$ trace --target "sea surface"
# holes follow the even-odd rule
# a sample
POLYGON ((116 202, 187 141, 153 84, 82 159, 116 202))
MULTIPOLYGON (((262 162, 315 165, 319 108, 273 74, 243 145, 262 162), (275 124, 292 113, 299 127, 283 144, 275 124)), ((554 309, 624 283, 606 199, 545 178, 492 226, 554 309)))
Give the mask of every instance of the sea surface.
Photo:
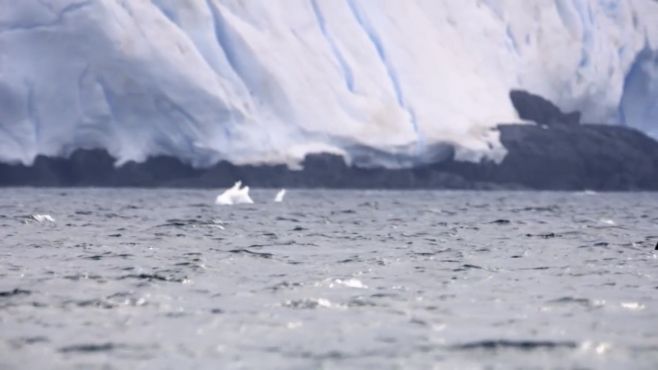
POLYGON ((276 190, 252 190, 255 205, 214 206, 215 190, 101 189, 20 189, 0 189, 0 369, 320 369, 499 368, 658 369, 658 234, 658 193, 391 191, 289 190, 283 203, 272 202, 276 190))

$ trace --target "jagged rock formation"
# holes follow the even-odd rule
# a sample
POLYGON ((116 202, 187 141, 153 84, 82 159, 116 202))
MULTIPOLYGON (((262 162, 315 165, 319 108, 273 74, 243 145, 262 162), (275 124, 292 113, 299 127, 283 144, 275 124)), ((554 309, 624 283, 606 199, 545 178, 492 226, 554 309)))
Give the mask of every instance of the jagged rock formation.
POLYGON ((575 125, 580 123, 581 113, 577 111, 569 113, 563 113, 559 108, 549 101, 539 96, 520 90, 512 90, 510 93, 510 99, 520 118, 525 120, 529 120, 541 125, 551 126, 564 125, 575 125))

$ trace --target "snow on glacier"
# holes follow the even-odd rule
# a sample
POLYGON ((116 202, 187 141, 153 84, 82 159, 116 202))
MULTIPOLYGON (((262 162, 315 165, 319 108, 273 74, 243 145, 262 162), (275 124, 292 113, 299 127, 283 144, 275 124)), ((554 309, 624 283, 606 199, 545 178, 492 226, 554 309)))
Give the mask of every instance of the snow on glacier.
POLYGON ((500 159, 506 154, 497 137, 496 123, 519 121, 507 95, 511 89, 525 89, 554 101, 562 110, 582 110, 584 121, 626 124, 656 134, 658 117, 658 3, 651 0, 464 0, 282 0, 278 1, 200 0, 0 0, 0 161, 30 163, 38 155, 67 155, 79 148, 105 148, 121 163, 154 155, 172 155, 196 166, 207 166, 223 158, 238 163, 297 163, 310 152, 333 152, 366 164, 407 165, 430 158, 437 145, 454 145, 459 160, 500 159))

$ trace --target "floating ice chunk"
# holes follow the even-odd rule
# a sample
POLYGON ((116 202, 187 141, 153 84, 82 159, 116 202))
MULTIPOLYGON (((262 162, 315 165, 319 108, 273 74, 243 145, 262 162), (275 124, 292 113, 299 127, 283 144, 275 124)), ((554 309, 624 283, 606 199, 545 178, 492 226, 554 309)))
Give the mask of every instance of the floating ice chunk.
POLYGON ((347 280, 336 279, 335 281, 336 283, 347 287, 359 289, 367 289, 368 287, 359 280, 357 279, 352 278, 347 280))
POLYGON ((226 190, 215 199, 215 204, 222 205, 245 204, 250 204, 254 203, 249 194, 250 187, 246 186, 242 187, 242 181, 237 181, 232 187, 226 190))
POLYGON ((316 302, 317 302, 318 306, 323 307, 331 308, 333 306, 332 302, 327 299, 323 298, 319 298, 316 302))
POLYGON ((237 181, 232 187, 224 191, 222 194, 218 195, 215 201, 215 204, 222 205, 230 205, 234 204, 234 199, 235 195, 239 192, 241 185, 241 181, 237 181))
POLYGON ((281 189, 276 195, 274 201, 279 203, 284 201, 283 200, 286 194, 286 190, 285 189, 281 189))
POLYGON ((31 216, 34 220, 40 223, 48 222, 53 223, 55 222, 55 220, 51 215, 45 214, 36 214, 31 216))
POLYGON ((638 302, 622 302, 621 305, 621 307, 629 310, 636 311, 643 310, 645 307, 645 305, 641 304, 638 302))
POLYGON ((608 219, 600 219, 599 222, 606 225, 615 226, 616 224, 614 220, 608 219))
POLYGON ((610 350, 612 346, 610 343, 602 342, 599 343, 590 341, 584 341, 586 342, 582 343, 581 348, 586 351, 592 351, 599 355, 602 355, 606 353, 610 350))
POLYGON ((252 199, 249 195, 249 190, 250 190, 249 186, 244 186, 239 192, 235 199, 235 204, 241 204, 243 203, 248 204, 252 204, 254 203, 252 199))

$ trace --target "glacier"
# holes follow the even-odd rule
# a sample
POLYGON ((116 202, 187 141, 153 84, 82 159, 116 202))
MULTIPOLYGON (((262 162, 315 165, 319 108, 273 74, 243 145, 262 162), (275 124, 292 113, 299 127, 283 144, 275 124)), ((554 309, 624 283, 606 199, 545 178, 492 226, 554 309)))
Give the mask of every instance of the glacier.
POLYGON ((520 120, 509 99, 510 89, 527 90, 547 98, 566 111, 580 110, 584 121, 627 125, 658 136, 658 2, 651 0, 279 0, 0 0, 0 162, 31 164, 37 155, 67 156, 77 149, 104 148, 121 164, 158 155, 174 156, 196 167, 209 166, 223 159, 237 164, 284 163, 294 168, 309 153, 325 152, 343 155, 349 163, 403 167, 431 160, 438 149, 450 147, 459 161, 501 160, 506 154, 495 125, 520 120))

